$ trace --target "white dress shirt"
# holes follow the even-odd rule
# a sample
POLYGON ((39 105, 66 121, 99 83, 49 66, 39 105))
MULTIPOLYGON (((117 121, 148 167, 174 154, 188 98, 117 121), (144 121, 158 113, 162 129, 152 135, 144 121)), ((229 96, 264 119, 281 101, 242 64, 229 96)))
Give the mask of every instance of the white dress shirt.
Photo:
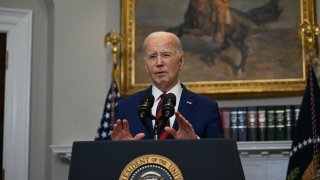
MULTIPOLYGON (((176 96, 176 100, 175 111, 179 110, 178 109, 179 104, 183 88, 182 87, 180 82, 176 85, 171 89, 165 94, 172 93, 176 96)), ((156 111, 156 109, 158 104, 160 100, 160 96, 164 93, 158 89, 158 88, 153 85, 152 86, 152 94, 155 98, 155 100, 154 104, 152 108, 152 113, 155 117, 156 111)), ((176 117, 174 114, 170 119, 170 127, 172 127, 174 123, 176 117)), ((153 127, 155 123, 155 122, 153 119, 153 127)))

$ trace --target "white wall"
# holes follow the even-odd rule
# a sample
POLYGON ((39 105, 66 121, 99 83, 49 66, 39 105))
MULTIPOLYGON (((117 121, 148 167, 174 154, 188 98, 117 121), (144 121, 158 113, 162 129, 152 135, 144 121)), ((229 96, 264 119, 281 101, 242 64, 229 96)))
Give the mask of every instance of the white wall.
POLYGON ((112 61, 111 50, 109 46, 106 50, 103 43, 105 34, 115 28, 119 33, 119 12, 120 6, 119 1, 91 0, 90 1, 82 0, 70 0, 66 1, 60 0, 54 0, 55 10, 55 28, 54 33, 55 39, 53 72, 54 76, 53 81, 53 111, 52 144, 69 144, 76 140, 93 140, 98 127, 103 107, 105 95, 109 86, 109 78, 112 61))
MULTIPOLYGON (((110 70, 112 66, 112 62, 111 47, 104 48, 104 38, 105 34, 113 29, 119 32, 120 20, 120 1, 107 0, 70 0, 66 1, 62 0, 54 0, 55 15, 54 34, 54 52, 53 75, 52 139, 52 143, 57 145, 70 144, 74 141, 79 140, 93 140, 99 126, 105 98, 109 86, 110 78, 110 70)), ((61 161, 54 156, 52 160, 51 176, 53 180, 67 179, 68 169, 68 164, 61 161)))

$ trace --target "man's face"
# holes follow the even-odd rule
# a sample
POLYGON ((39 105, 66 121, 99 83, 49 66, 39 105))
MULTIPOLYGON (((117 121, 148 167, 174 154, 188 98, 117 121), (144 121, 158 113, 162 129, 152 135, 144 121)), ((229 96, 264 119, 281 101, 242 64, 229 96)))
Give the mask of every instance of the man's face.
POLYGON ((184 61, 184 57, 178 53, 177 45, 173 37, 169 36, 162 36, 160 37, 150 37, 146 43, 145 48, 145 53, 144 57, 145 61, 145 67, 155 86, 162 91, 166 91, 170 90, 173 86, 177 84, 179 80, 179 72, 182 68, 184 61))

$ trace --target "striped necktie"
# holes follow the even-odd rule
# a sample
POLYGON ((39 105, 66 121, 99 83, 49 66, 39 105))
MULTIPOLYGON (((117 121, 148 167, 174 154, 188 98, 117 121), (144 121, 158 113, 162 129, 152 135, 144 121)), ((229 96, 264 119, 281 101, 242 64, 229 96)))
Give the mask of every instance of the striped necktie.
POLYGON ((165 97, 165 93, 160 96, 160 100, 157 106, 156 111, 156 119, 158 122, 159 119, 162 115, 162 108, 164 104, 163 102, 165 97))
MULTIPOLYGON (((162 115, 162 108, 164 104, 164 98, 166 94, 165 93, 160 96, 160 98, 161 98, 157 106, 156 113, 156 120, 158 124, 158 132, 160 132, 160 140, 162 140, 166 139, 169 134, 165 131, 163 129, 161 133, 160 130, 162 129, 160 129, 163 125, 162 126, 163 121, 160 120, 160 119, 162 115)), ((170 126, 169 123, 170 125, 169 121, 171 120, 168 120, 166 126, 170 126)))

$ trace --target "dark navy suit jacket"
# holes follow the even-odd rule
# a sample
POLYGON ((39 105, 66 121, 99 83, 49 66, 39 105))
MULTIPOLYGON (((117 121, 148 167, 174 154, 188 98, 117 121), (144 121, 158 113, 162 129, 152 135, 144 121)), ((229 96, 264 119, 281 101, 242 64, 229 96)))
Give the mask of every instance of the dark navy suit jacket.
MULTIPOLYGON (((182 85, 183 89, 180 100, 178 111, 190 122, 194 129, 196 134, 201 138, 223 138, 223 134, 218 104, 214 101, 208 98, 189 91, 182 85)), ((132 135, 134 136, 139 133, 145 133, 144 139, 153 139, 153 132, 148 131, 140 120, 138 115, 137 110, 146 94, 152 94, 152 90, 151 86, 145 90, 144 90, 120 100, 118 103, 115 118, 115 120, 120 119, 127 119, 129 123, 129 128, 132 135)), ((147 118, 147 125, 152 129, 152 120, 147 118)), ((175 120, 173 127, 174 129, 178 130, 178 124, 175 120)))

